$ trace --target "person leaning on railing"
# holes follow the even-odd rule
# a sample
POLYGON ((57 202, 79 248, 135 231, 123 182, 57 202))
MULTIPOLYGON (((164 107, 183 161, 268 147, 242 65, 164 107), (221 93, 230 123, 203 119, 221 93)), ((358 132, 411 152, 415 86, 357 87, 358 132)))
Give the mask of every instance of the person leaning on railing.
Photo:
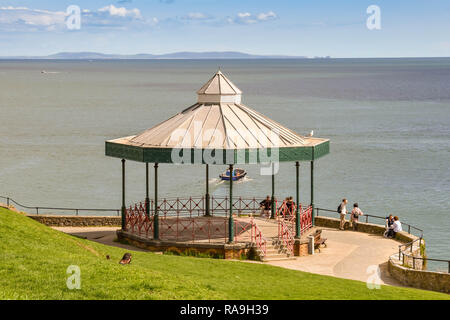
POLYGON ((264 216, 269 217, 271 213, 271 208, 272 204, 270 196, 267 196, 266 199, 261 202, 260 203, 261 212, 261 216, 264 216))
POLYGON ((344 230, 344 227, 346 222, 345 217, 347 213, 346 204, 347 206, 348 200, 345 198, 344 198, 338 208, 338 210, 337 210, 340 215, 340 230, 344 230))
POLYGON ((357 225, 359 217, 363 215, 363 213, 359 207, 358 203, 354 203, 353 207, 354 207, 351 213, 351 217, 352 227, 355 232, 357 228, 357 225))
POLYGON ((286 198, 286 205, 287 213, 286 211, 285 216, 289 216, 287 217, 293 216, 295 209, 295 203, 292 196, 286 198))

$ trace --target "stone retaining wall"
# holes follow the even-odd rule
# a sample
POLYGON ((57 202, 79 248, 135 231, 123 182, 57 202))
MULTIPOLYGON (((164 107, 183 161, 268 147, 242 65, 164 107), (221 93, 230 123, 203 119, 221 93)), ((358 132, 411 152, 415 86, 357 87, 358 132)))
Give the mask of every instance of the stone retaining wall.
MULTIPOLYGON (((384 226, 377 224, 358 222, 356 231, 366 233, 372 234, 383 235, 386 230, 384 226)), ((325 227, 339 229, 340 223, 340 218, 334 218, 322 216, 315 216, 315 227, 325 227)), ((410 242, 419 238, 415 236, 403 231, 396 234, 396 240, 406 243, 410 242)), ((350 226, 348 219, 344 227, 347 230, 352 230, 350 226)))
POLYGON ((171 252, 178 255, 195 255, 198 253, 210 256, 214 258, 235 259, 249 258, 250 259, 258 259, 255 253, 256 252, 253 246, 249 243, 225 244, 227 243, 189 243, 154 240, 147 239, 125 231, 119 230, 118 229, 117 234, 118 239, 123 242, 124 241, 134 246, 151 251, 158 251, 171 252))
POLYGON ((388 269, 390 274, 394 278, 403 284, 409 286, 422 289, 442 292, 446 293, 450 293, 450 274, 442 272, 436 272, 421 270, 417 270, 403 266, 403 260, 398 260, 398 256, 392 256, 389 258, 388 269))
POLYGON ((26 216, 48 226, 69 227, 76 227, 99 226, 121 226, 121 217, 115 216, 68 216, 46 215, 28 215, 26 216))

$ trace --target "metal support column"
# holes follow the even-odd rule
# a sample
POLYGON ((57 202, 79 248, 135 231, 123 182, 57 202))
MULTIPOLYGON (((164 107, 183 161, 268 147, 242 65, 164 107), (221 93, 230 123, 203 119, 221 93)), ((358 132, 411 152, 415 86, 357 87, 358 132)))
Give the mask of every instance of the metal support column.
POLYGON ((149 190, 149 167, 147 162, 146 165, 146 190, 145 207, 147 217, 151 216, 150 215, 150 207, 149 190))
POLYGON ((210 203, 209 186, 209 166, 210 165, 206 164, 206 186, 205 203, 205 214, 206 216, 210 216, 210 203))
POLYGON ((312 213, 312 223, 313 227, 315 224, 315 220, 314 222, 315 217, 314 210, 314 161, 311 161, 311 198, 311 203, 310 203, 312 210, 311 215, 312 213))
POLYGON ((233 164, 229 165, 230 177, 230 181, 229 206, 229 224, 228 222, 229 243, 235 242, 234 241, 234 228, 233 209, 233 200, 232 195, 233 195, 232 191, 233 183, 233 164))
POLYGON ((272 168, 272 187, 271 204, 271 217, 269 218, 274 219, 275 217, 276 208, 275 201, 275 180, 274 167, 274 163, 271 164, 272 168))
POLYGON ((126 216, 125 197, 125 159, 123 159, 121 160, 122 164, 122 198, 121 217, 122 219, 121 224, 122 230, 125 230, 126 228, 126 216))
POLYGON ((300 165, 298 161, 297 161, 295 165, 296 167, 296 238, 299 239, 300 239, 301 235, 301 230, 300 211, 300 194, 299 190, 300 186, 299 177, 299 173, 300 165))
POLYGON ((155 173, 154 182, 155 180, 155 185, 154 204, 155 202, 154 211, 154 240, 159 240, 159 223, 158 204, 158 176, 157 172, 158 168, 158 163, 155 163, 154 165, 155 173))

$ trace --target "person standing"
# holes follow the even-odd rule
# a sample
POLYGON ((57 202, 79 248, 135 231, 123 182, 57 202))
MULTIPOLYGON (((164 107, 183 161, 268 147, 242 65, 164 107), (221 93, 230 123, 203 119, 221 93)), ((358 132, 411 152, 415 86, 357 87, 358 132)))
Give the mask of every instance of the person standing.
POLYGON ((286 198, 286 202, 287 214, 289 217, 292 217, 294 213, 295 208, 295 204, 293 200, 293 196, 286 198))
POLYGON ((358 203, 354 203, 353 207, 354 207, 351 213, 351 218, 353 230, 356 231, 357 227, 357 225, 359 217, 363 215, 363 213, 359 207, 358 203))
POLYGON ((347 213, 346 204, 347 206, 348 200, 345 198, 344 198, 338 208, 338 212, 340 213, 340 230, 344 230, 344 227, 346 222, 345 217, 347 213))

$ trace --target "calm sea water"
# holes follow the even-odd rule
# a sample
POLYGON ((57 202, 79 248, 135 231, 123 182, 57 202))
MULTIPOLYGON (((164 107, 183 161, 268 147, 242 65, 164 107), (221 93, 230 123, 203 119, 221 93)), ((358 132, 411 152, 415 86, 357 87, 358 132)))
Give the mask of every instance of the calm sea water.
MULTIPOLYGON (((44 206, 119 208, 121 199, 121 160, 104 156, 104 140, 138 133, 168 118, 196 101, 196 92, 219 68, 244 92, 243 103, 302 134, 315 130, 315 136, 332 139, 331 154, 316 162, 316 202, 318 206, 335 209, 343 196, 352 203, 357 201, 366 213, 377 215, 396 214, 405 222, 423 227, 428 244, 428 256, 449 258, 450 204, 450 59, 344 59, 336 60, 168 61, 0 61, 0 195, 7 195, 25 204, 44 206)), ((201 195, 204 191, 204 167, 160 165, 160 195, 170 197, 201 195)), ((260 176, 258 166, 246 166, 250 178, 236 185, 235 195, 263 197, 270 193, 270 177, 260 176)), ((145 165, 127 161, 127 203, 143 200, 145 193, 145 165)), ((282 165, 276 180, 276 191, 278 198, 295 194, 295 166, 289 163, 282 165)), ((226 195, 228 187, 215 178, 225 167, 219 166, 211 168, 211 188, 216 195, 226 195)), ((301 166, 301 200, 307 203, 309 199, 309 163, 301 166)))

